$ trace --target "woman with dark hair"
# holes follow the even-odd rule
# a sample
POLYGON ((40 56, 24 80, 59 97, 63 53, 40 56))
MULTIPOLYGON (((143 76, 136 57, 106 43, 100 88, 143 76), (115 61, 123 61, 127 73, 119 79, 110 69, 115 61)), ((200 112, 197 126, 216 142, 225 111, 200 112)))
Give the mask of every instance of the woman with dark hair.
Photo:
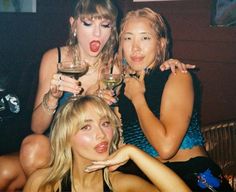
POLYGON ((118 105, 122 120, 124 141, 125 143, 134 145, 145 151, 149 154, 162 162, 177 173, 188 185, 194 191, 232 191, 229 184, 223 176, 222 171, 217 164, 208 157, 205 150, 203 136, 200 129, 199 111, 200 107, 200 91, 198 79, 193 72, 181 73, 178 69, 175 75, 169 71, 161 72, 159 66, 169 58, 168 48, 169 39, 166 25, 161 15, 148 8, 144 8, 134 11, 130 11, 124 18, 121 24, 119 44, 119 56, 120 62, 125 61, 134 74, 125 78, 123 86, 120 91, 118 105))

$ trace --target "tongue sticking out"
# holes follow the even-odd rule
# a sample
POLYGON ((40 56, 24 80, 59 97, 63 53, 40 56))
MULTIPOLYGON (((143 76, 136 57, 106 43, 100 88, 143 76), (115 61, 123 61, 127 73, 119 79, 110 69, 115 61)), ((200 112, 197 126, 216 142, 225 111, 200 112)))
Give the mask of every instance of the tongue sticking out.
POLYGON ((93 52, 97 52, 99 50, 100 46, 100 42, 98 41, 92 41, 90 44, 90 50, 93 52))

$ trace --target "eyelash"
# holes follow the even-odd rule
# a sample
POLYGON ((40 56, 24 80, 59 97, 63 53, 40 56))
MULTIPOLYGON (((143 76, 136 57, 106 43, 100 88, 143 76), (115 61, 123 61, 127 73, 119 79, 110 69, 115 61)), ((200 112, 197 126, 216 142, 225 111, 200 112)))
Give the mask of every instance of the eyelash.
MULTIPOLYGON (((111 24, 101 24, 102 27, 107 28, 111 28, 111 24)), ((92 24, 92 23, 84 21, 83 22, 84 26, 91 26, 92 24)))
POLYGON ((81 126, 80 130, 86 130, 90 128, 90 126, 88 125, 86 125, 82 127, 81 126))
MULTIPOLYGON (((108 127, 112 124, 111 123, 110 121, 106 121, 102 123, 102 126, 107 127, 108 127)), ((81 130, 86 130, 90 129, 90 125, 84 125, 84 126, 79 129, 81 130)))
POLYGON ((89 23, 86 23, 88 22, 83 21, 84 26, 91 26, 93 24, 89 23))
MULTIPOLYGON (((142 40, 150 40, 152 38, 148 37, 142 37, 142 40)), ((124 40, 131 40, 131 38, 129 37, 124 37, 124 40)))
POLYGON ((109 126, 111 125, 110 121, 106 121, 102 123, 102 125, 108 127, 109 126), (104 125, 104 124, 105 124, 106 125, 104 125))
POLYGON ((105 28, 111 28, 111 24, 102 24, 101 26, 105 28))
POLYGON ((148 37, 143 37, 143 40, 150 40, 151 38, 147 36, 148 37))

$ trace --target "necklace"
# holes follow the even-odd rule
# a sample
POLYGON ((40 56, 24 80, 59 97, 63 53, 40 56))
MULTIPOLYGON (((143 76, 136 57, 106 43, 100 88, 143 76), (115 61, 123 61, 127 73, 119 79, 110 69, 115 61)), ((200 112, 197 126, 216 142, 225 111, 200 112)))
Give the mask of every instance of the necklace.
POLYGON ((94 70, 97 69, 100 61, 100 58, 98 58, 98 60, 93 64, 88 64, 90 69, 94 70))

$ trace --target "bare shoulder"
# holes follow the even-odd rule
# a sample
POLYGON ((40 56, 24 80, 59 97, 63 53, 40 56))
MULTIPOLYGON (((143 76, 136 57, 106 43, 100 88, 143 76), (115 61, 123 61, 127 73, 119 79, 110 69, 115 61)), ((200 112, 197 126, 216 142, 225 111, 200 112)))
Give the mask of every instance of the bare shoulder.
POLYGON ((42 169, 35 171, 28 179, 24 187, 24 190, 23 191, 25 192, 38 191, 38 189, 41 183, 46 176, 47 176, 50 171, 50 169, 42 169))
MULTIPOLYGON (((41 58, 40 69, 40 78, 44 80, 47 79, 51 79, 51 75, 55 73, 56 73, 57 69, 57 65, 59 56, 58 49, 56 48, 54 48, 49 50, 44 53, 42 59, 41 58)), ((68 49, 65 47, 60 47, 61 53, 61 57, 65 55, 68 49)))
POLYGON ((171 73, 167 81, 166 88, 171 89, 171 90, 175 88, 188 88, 192 89, 191 87, 193 86, 193 82, 191 74, 188 72, 184 73, 180 72, 182 71, 176 70, 176 74, 171 73))
POLYGON ((117 171, 110 173, 110 181, 112 185, 114 191, 131 192, 148 192, 146 191, 153 192, 157 192, 158 190, 154 185, 135 175, 127 174, 117 171))
POLYGON ((57 48, 52 48, 54 49, 51 49, 45 52, 43 55, 41 62, 41 67, 45 65, 47 65, 47 66, 54 63, 57 63, 58 59, 58 52, 57 48))

